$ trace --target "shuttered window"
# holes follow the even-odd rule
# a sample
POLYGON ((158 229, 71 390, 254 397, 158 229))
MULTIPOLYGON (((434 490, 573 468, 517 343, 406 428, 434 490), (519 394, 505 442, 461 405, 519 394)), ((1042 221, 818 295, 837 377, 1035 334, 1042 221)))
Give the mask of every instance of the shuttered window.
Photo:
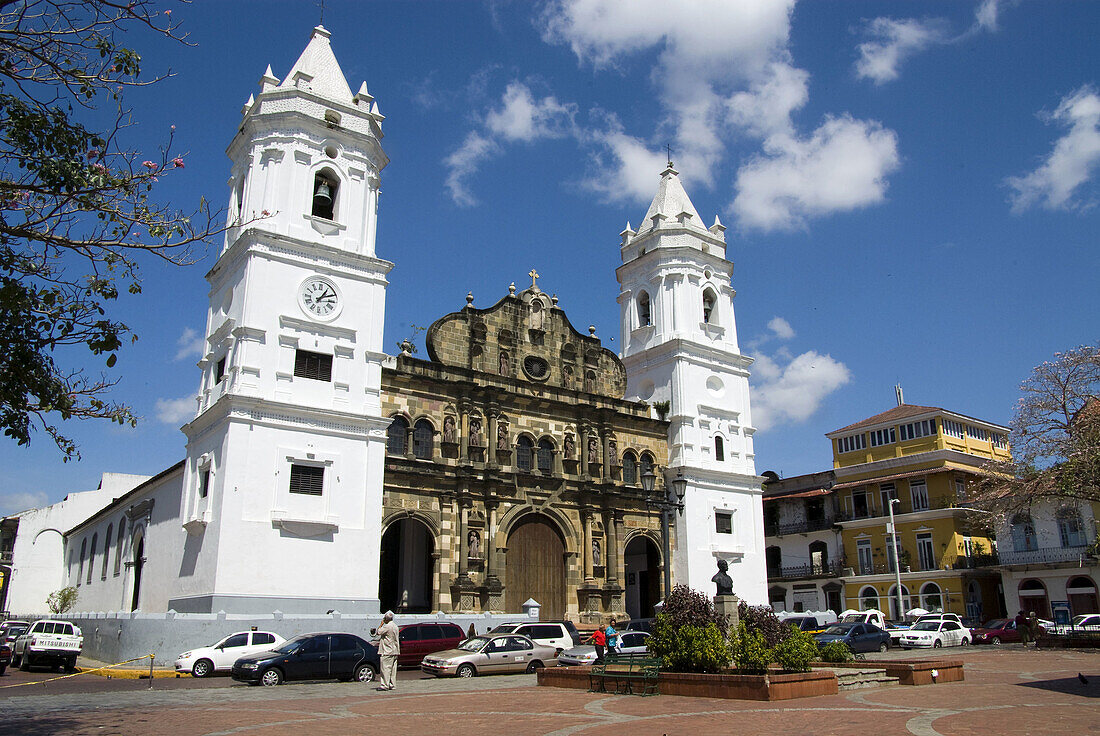
POLYGON ((328 382, 332 381, 332 368, 333 356, 297 349, 295 357, 294 376, 304 378, 328 382))
POLYGON ((324 468, 316 466, 292 465, 289 491, 293 493, 321 496, 323 491, 324 468))

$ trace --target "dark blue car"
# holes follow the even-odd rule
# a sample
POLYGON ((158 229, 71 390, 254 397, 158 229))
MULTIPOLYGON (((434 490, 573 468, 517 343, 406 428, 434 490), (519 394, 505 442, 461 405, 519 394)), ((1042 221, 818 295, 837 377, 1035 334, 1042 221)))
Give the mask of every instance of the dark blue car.
POLYGON ((237 660, 232 667, 232 679, 267 686, 278 685, 287 680, 315 680, 322 679, 355 680, 365 683, 371 682, 380 670, 380 660, 376 647, 357 636, 340 633, 315 633, 298 636, 269 651, 244 656, 237 660))
POLYGON ((863 623, 839 623, 828 627, 825 631, 813 637, 820 647, 834 641, 839 641, 847 645, 850 650, 855 653, 864 652, 886 652, 890 644, 890 637, 888 633, 873 624, 863 623))

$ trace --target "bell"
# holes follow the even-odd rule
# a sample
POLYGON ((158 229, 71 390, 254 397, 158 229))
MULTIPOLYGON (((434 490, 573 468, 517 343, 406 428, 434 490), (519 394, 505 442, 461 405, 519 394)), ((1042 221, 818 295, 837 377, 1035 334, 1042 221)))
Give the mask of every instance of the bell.
POLYGON ((327 207, 331 205, 332 203, 331 191, 328 182, 321 178, 315 190, 314 199, 316 204, 327 207))

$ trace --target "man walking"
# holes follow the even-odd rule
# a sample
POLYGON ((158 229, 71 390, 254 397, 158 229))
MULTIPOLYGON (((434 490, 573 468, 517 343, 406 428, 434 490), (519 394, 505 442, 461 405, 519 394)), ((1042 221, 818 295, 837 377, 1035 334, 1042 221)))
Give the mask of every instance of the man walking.
POLYGON ((617 622, 613 617, 605 629, 606 644, 608 654, 614 653, 618 653, 620 640, 618 632, 615 627, 617 622))
POLYGON ((1028 646, 1030 638, 1030 628, 1027 616, 1023 610, 1020 610, 1014 620, 1016 630, 1020 637, 1020 641, 1024 647, 1028 646))
POLYGON ((399 632, 397 625, 393 621, 394 615, 392 611, 387 611, 383 617, 383 623, 376 631, 379 638, 378 647, 381 663, 381 686, 377 689, 386 691, 395 689, 398 658, 400 653, 399 632))

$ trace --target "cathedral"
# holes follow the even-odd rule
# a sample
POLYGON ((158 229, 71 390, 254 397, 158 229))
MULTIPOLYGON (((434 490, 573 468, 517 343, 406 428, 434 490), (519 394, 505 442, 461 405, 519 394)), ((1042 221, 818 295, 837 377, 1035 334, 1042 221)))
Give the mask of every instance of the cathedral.
POLYGON ((766 603, 761 479, 755 473, 748 381, 751 360, 738 351, 731 272, 722 223, 705 226, 671 165, 655 175, 656 196, 636 231, 629 225, 620 235, 621 355, 608 350, 592 328, 577 329, 532 272, 488 307, 475 307, 472 295, 428 328, 424 360, 407 343, 396 357, 382 351, 389 263, 377 254, 378 193, 386 158, 380 110, 364 84, 353 94, 330 47, 329 31, 319 26, 284 80, 267 69, 230 145, 230 224, 219 259, 207 275, 209 298, 197 414, 183 426, 187 454, 178 464, 92 503, 72 504, 69 524, 33 511, 19 517, 4 609, 30 614, 43 608, 20 566, 37 540, 60 534, 52 564, 37 554, 35 572, 50 590, 77 585, 80 611, 209 613, 450 612, 517 614, 536 601, 544 618, 593 622, 607 616, 648 617, 665 594, 664 578, 711 593, 718 561, 728 562, 735 593, 751 603, 766 603))

